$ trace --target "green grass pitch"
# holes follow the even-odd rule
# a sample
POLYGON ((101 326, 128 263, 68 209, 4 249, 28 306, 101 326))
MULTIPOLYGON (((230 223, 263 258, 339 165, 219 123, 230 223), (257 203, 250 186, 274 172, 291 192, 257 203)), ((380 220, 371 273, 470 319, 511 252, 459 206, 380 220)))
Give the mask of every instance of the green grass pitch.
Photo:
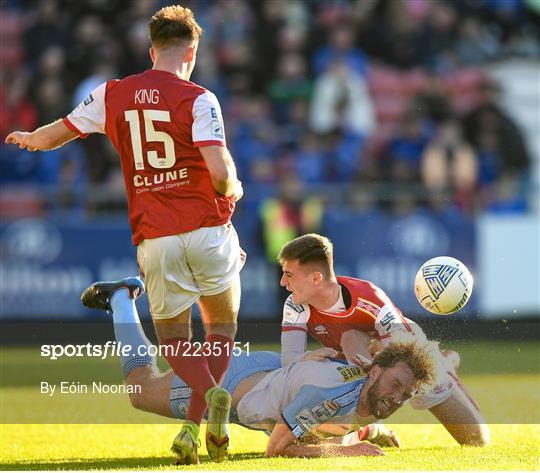
POLYGON ((198 467, 174 467, 169 450, 171 440, 178 430, 178 423, 137 411, 131 407, 126 395, 70 396, 49 398, 39 393, 39 380, 51 381, 69 379, 87 382, 97 377, 107 382, 121 382, 118 359, 101 360, 74 358, 52 361, 40 359, 38 347, 4 348, 1 352, 2 364, 1 419, 1 467, 5 470, 107 469, 148 470, 192 469, 221 470, 531 470, 539 470, 540 407, 540 360, 537 344, 530 342, 473 342, 466 344, 449 344, 462 354, 461 376, 477 399, 490 425, 492 440, 491 445, 485 448, 460 447, 428 412, 415 411, 407 406, 385 423, 399 433, 403 445, 402 449, 386 449, 384 457, 359 457, 312 459, 267 459, 263 457, 267 435, 236 426, 232 427, 233 446, 231 458, 223 464, 209 463, 204 447, 200 451, 202 464, 198 467))

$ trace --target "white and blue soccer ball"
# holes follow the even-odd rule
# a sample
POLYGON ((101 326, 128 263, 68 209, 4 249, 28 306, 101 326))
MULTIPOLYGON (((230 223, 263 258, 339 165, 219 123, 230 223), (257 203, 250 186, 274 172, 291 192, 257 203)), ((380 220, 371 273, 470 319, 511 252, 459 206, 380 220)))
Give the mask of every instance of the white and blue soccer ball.
POLYGON ((441 315, 449 315, 456 312, 466 305, 471 295, 473 287, 473 278, 467 267, 461 262, 454 258, 446 256, 439 256, 426 261, 421 267, 417 273, 415 279, 415 295, 419 302, 425 309, 434 314, 441 315))

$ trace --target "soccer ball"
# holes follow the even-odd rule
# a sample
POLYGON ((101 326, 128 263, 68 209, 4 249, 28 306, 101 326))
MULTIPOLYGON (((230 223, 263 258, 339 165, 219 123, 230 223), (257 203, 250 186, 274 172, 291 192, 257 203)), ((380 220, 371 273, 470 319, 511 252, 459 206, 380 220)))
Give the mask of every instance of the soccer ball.
POLYGON ((415 279, 415 295, 419 302, 425 309, 434 314, 443 315, 449 315, 454 313, 464 307, 469 299, 473 288, 473 278, 466 266, 457 259, 445 256, 440 256, 429 260, 423 264, 417 273, 415 279))

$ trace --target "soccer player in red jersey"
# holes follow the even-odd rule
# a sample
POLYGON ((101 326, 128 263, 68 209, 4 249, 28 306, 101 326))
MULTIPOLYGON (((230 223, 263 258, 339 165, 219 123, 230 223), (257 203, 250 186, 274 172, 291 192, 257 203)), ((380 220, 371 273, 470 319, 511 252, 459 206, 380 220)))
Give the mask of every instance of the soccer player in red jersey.
MULTIPOLYGON (((410 319, 405 318, 384 292, 369 281, 335 275, 333 267, 333 246, 328 238, 315 234, 308 234, 292 240, 283 247, 279 256, 283 271, 281 282, 291 293, 284 306, 281 338, 282 346, 281 360, 283 367, 297 361, 330 358, 345 359, 351 363, 363 364, 371 359, 373 353, 403 333, 422 339, 426 338, 421 328, 410 319), (317 350, 305 352, 308 333, 324 346, 317 350)), ((489 441, 489 431, 477 405, 455 373, 455 366, 451 366, 450 357, 442 361, 447 369, 432 389, 415 395, 410 402, 415 409, 429 409, 460 444, 475 445, 486 445, 489 441)), ((362 433, 367 439, 370 432, 366 428, 362 433)), ((373 429, 372 435, 377 435, 377 428, 373 429)))
MULTIPOLYGON (((239 273, 245 258, 230 220, 236 203, 244 194, 233 160, 226 147, 224 127, 220 106, 214 94, 189 80, 194 67, 201 30, 190 9, 179 6, 169 6, 158 11, 149 22, 153 68, 120 80, 110 80, 96 88, 89 97, 66 117, 31 132, 12 132, 5 141, 33 151, 54 149, 77 137, 84 138, 91 133, 106 134, 119 154, 127 192, 130 224, 140 269, 144 277, 154 324, 160 343, 167 348, 165 355, 174 372, 192 388, 193 394, 186 422, 172 444, 179 463, 196 463, 200 422, 208 405, 207 447, 211 459, 222 461, 228 453, 228 421, 231 396, 219 386, 228 366, 236 332, 236 321, 240 300, 240 284, 239 273), (206 341, 211 349, 202 351, 202 356, 193 356, 190 329, 191 306, 199 303, 206 332, 206 341)), ((107 286, 97 286, 92 289, 109 303, 114 316, 123 309, 115 309, 114 300, 108 301, 107 286)))

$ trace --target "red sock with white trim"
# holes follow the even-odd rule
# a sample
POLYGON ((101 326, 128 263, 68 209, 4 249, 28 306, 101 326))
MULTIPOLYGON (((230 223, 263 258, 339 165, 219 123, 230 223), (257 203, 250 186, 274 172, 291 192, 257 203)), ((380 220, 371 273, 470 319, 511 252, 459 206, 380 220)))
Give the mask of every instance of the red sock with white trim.
POLYGON ((208 360, 199 352, 195 355, 193 344, 184 338, 177 337, 168 339, 161 345, 167 345, 173 347, 165 350, 165 356, 174 373, 182 379, 192 390, 192 395, 187 415, 187 420, 191 420, 199 426, 206 409, 206 403, 204 400, 205 393, 211 388, 216 386, 216 382, 210 370, 208 360))
POLYGON ((223 335, 217 334, 208 334, 205 340, 210 344, 210 355, 207 357, 209 368, 217 384, 221 384, 222 381, 227 371, 234 346, 234 340, 223 335))

